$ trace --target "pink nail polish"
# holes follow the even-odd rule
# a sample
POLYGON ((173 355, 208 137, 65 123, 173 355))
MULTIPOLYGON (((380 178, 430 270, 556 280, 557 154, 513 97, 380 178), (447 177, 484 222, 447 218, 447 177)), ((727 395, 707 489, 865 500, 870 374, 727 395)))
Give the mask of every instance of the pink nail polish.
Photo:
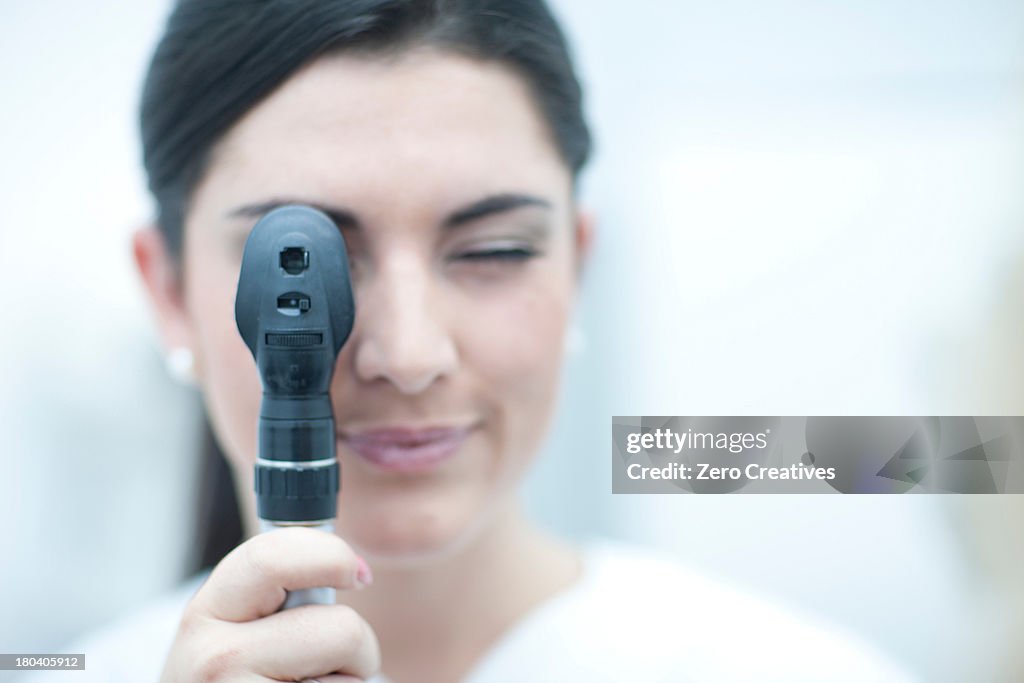
POLYGON ((358 588, 363 588, 373 584, 373 577, 371 569, 363 558, 357 555, 357 563, 356 582, 358 588))

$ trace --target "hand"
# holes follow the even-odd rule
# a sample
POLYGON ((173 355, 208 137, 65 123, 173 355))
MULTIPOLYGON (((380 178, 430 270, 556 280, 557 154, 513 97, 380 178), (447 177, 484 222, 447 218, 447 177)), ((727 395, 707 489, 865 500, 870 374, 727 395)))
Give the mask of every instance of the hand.
POLYGON ((286 591, 325 586, 343 590, 361 588, 360 558, 337 535, 295 526, 257 535, 232 550, 217 566, 187 606, 161 676, 161 683, 207 683, 215 681, 265 682, 316 679, 323 683, 366 680, 380 669, 379 647, 375 634, 365 620, 350 607, 343 605, 308 605, 278 612, 286 597, 286 591))

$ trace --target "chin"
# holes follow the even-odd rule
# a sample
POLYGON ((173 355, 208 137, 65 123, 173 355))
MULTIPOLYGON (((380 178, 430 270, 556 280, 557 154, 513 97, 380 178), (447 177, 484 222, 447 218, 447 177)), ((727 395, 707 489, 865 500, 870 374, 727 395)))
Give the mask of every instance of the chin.
POLYGON ((378 501, 358 509, 352 500, 347 501, 348 510, 339 506, 338 534, 368 559, 397 565, 436 560, 456 552, 474 539, 480 531, 487 513, 484 509, 485 496, 435 496, 433 499, 378 501))

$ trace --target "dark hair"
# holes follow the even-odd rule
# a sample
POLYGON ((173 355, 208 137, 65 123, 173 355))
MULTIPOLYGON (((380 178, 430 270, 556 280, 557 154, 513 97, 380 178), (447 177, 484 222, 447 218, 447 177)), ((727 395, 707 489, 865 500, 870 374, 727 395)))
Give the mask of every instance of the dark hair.
MULTIPOLYGON (((236 121, 307 63, 327 52, 396 53, 417 45, 434 46, 482 60, 500 61, 512 67, 528 84, 565 163, 575 179, 590 154, 591 138, 582 111, 582 94, 563 33, 543 0, 179 0, 171 13, 148 70, 143 90, 140 119, 144 166, 156 205, 158 224, 180 273, 184 222, 189 199, 207 164, 213 147, 236 121)), ((199 519, 199 547, 194 556, 199 567, 213 565, 242 538, 238 512, 234 492, 222 454, 207 427, 204 441, 203 474, 221 481, 214 490, 205 479, 199 519)))
POLYGON ((189 556, 187 574, 215 565, 245 537, 232 472, 219 446, 208 418, 204 413, 201 434, 200 455, 194 524, 194 543, 189 556))
POLYGON ((582 95, 562 32, 543 0, 178 0, 151 61, 144 86, 140 119, 144 162, 149 188, 156 201, 158 223, 174 257, 180 257, 184 218, 190 194, 203 173, 212 147, 238 119, 272 92, 299 68, 328 51, 397 52, 415 45, 432 45, 484 60, 495 60, 509 64, 526 80, 539 105, 562 156, 575 176, 584 167, 592 142, 582 111, 582 95))

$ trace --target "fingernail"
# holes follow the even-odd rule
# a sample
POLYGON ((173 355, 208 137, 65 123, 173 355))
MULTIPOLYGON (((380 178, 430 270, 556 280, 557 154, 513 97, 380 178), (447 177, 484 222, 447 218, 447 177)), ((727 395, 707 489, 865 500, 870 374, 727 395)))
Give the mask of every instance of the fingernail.
POLYGON ((361 556, 357 556, 356 588, 365 588, 373 583, 373 577, 372 572, 369 566, 361 556))

